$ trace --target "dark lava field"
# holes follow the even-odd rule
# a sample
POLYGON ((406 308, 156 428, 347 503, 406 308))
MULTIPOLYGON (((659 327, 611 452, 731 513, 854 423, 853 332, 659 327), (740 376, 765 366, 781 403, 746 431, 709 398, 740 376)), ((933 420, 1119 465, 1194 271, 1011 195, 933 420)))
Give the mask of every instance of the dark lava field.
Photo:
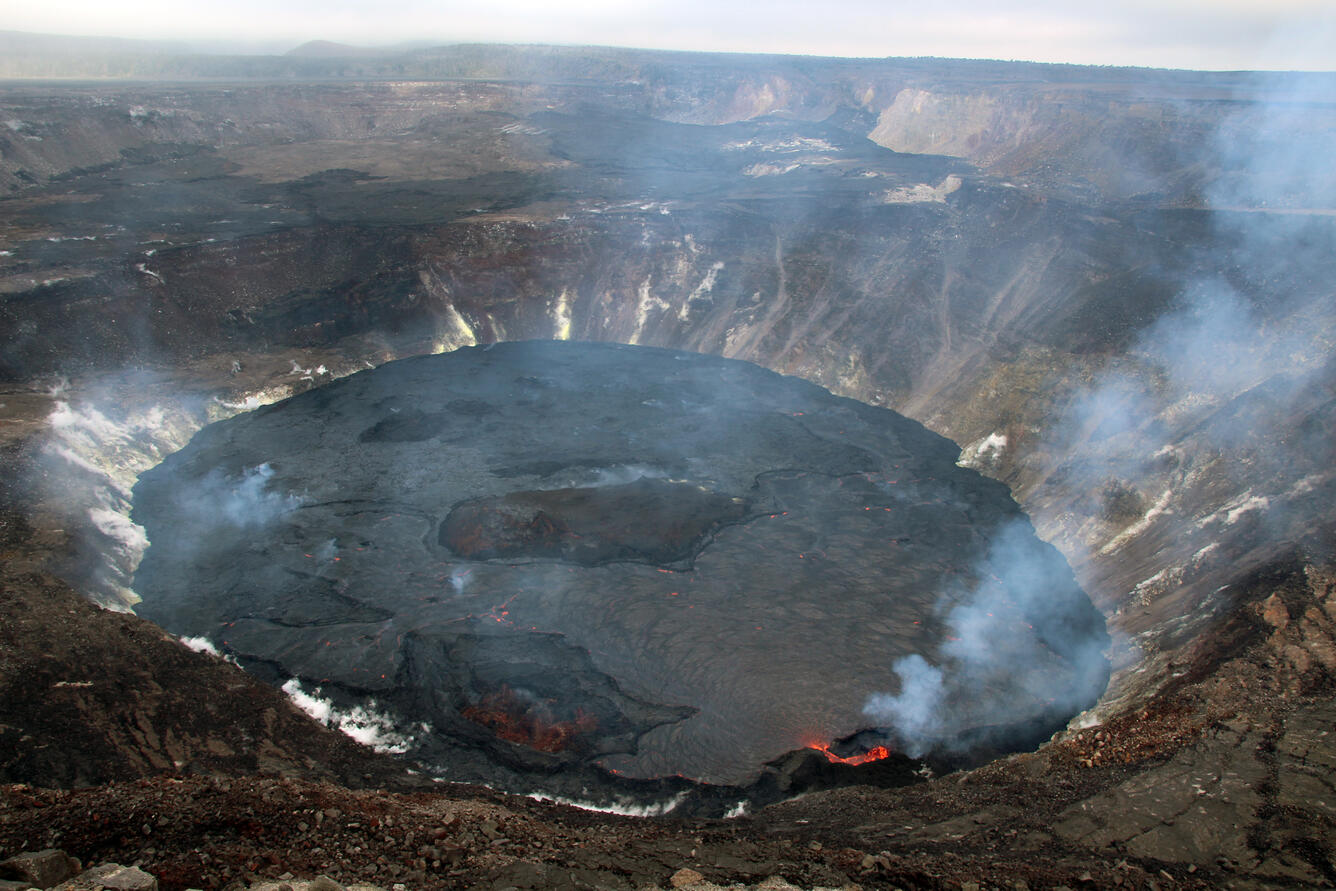
POLYGON ((847 60, 576 48, 460 46, 344 58, 98 55, 1 58, 0 203, 0 860, 54 846, 88 864, 139 865, 168 889, 352 886, 379 888, 1280 888, 1336 884, 1336 514, 1336 79, 1326 74, 1188 72, 923 59, 847 60))
MULTIPOLYGON (((864 708, 870 696, 899 688, 901 658, 941 667, 922 724, 907 721, 880 740, 913 755, 1043 739, 1097 699, 1108 678, 1104 625, 1055 549, 1038 541, 1004 487, 954 463, 958 450, 912 421, 745 363, 646 347, 541 340, 400 360, 213 425, 139 480, 132 516, 151 541, 135 576, 139 614, 180 635, 215 640, 256 672, 367 707, 366 696, 396 716, 387 732, 439 777, 555 792, 551 778, 590 764, 630 778, 684 777, 723 786, 755 783, 762 766, 796 749, 849 737, 881 723, 864 708)), ((560 781, 571 795, 594 780, 560 781)))

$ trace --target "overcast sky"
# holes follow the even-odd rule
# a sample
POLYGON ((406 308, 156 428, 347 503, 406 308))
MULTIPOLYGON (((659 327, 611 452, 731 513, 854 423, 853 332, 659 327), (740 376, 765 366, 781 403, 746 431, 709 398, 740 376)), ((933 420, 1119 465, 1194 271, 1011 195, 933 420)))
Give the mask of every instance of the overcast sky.
POLYGON ((259 49, 278 52, 309 39, 321 39, 364 45, 426 40, 442 43, 474 41, 613 45, 673 49, 855 56, 935 56, 1214 69, 1336 69, 1336 0, 1156 0, 991 2, 987 0, 643 0, 409 0, 374 3, 358 0, 216 0, 206 3, 177 0, 0 0, 0 28, 48 33, 150 38, 242 40, 259 49))

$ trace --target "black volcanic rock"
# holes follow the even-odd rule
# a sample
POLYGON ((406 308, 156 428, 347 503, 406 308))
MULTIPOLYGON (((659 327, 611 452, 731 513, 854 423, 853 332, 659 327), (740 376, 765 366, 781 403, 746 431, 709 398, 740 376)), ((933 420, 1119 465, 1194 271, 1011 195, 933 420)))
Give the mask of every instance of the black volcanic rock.
POLYGON ((382 742, 407 749, 449 777, 496 780, 495 765, 522 773, 599 765, 635 777, 687 776, 716 783, 745 783, 782 753, 885 724, 881 736, 910 751, 999 744, 1056 725, 1097 698, 1107 676, 1104 625, 1056 551, 1038 540, 1002 485, 956 466, 954 445, 911 421, 745 363, 669 350, 583 343, 528 342, 398 361, 202 430, 187 447, 141 477, 133 511, 152 542, 135 579, 142 614, 180 634, 207 636, 277 683, 297 677, 306 692, 383 714, 382 742), (920 697, 902 658, 915 654, 941 679, 920 697), (863 712, 870 696, 893 696, 889 711, 863 712), (911 707, 931 714, 927 724, 902 712, 911 707))
POLYGON ((741 521, 747 514, 748 500, 715 493, 689 483, 640 478, 631 483, 516 492, 461 504, 452 510, 440 528, 439 543, 465 559, 548 558, 590 566, 625 559, 667 566, 691 556, 714 530, 725 523, 741 521))

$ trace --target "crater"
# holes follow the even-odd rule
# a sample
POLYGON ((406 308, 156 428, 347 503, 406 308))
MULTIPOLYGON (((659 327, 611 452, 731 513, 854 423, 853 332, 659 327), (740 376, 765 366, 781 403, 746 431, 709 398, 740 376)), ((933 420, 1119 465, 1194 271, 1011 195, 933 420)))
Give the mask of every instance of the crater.
POLYGON ((958 448, 915 422, 744 362, 657 348, 545 341, 501 344, 394 362, 202 429, 186 447, 140 477, 133 513, 151 541, 134 581, 142 614, 178 634, 208 637, 266 680, 314 690, 337 706, 377 711, 407 753, 443 777, 549 791, 565 782, 684 782, 759 788, 793 752, 807 748, 825 767, 843 769, 873 761, 927 757, 976 758, 1036 743, 1096 700, 1108 680, 1105 625, 1056 549, 1039 540, 1004 486, 956 464, 958 448))

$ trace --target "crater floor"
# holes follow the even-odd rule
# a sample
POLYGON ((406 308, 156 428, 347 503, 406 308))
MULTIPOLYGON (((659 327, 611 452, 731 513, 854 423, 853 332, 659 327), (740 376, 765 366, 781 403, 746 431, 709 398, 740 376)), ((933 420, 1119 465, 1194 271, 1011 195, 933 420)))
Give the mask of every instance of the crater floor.
POLYGON ((593 765, 638 779, 681 775, 717 784, 745 784, 782 753, 875 728, 901 752, 1002 745, 1061 723, 1097 698, 1107 678, 1105 626, 1056 550, 1039 541, 1003 485, 955 465, 956 447, 912 421, 743 362, 661 349, 590 343, 526 342, 397 361, 203 429, 188 446, 140 478, 133 510, 152 542, 135 578, 142 614, 178 634, 207 637, 277 684, 296 678, 306 692, 385 715, 381 736, 452 779, 495 779, 495 766, 527 772, 593 765))

